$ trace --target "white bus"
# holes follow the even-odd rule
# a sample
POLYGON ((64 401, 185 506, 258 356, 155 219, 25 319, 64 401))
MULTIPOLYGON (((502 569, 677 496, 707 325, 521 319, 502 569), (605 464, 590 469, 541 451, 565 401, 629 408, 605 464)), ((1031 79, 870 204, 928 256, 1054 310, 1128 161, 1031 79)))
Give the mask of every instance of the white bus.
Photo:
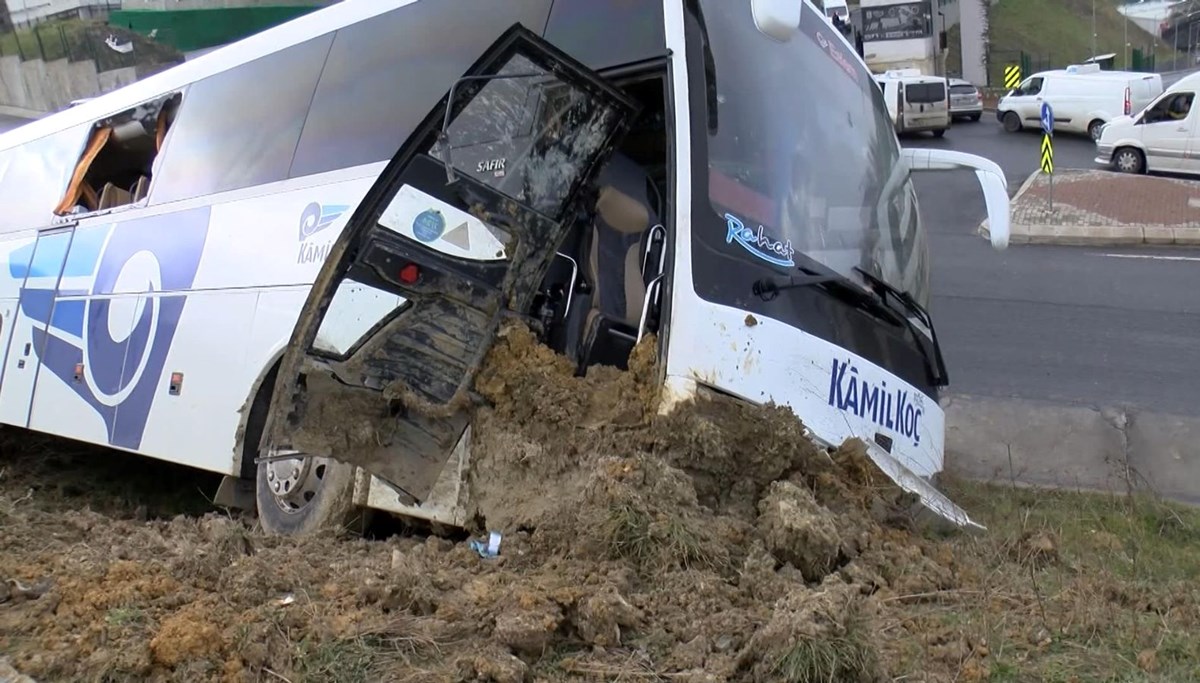
POLYGON ((611 4, 585 0, 377 0, 333 5, 0 136, 0 246, 1 422, 222 473, 221 502, 257 509, 266 530, 292 535, 338 523, 349 510, 363 507, 462 526, 471 411, 461 399, 505 309, 540 321, 543 341, 578 363, 623 365, 636 339, 657 332, 665 393, 677 399, 711 391, 790 406, 824 444, 860 435, 882 467, 940 511, 958 514, 926 481, 943 468, 944 423, 936 397, 947 376, 928 314, 929 261, 910 171, 972 168, 987 197, 994 246, 1007 244, 1008 201, 1001 169, 977 156, 900 148, 882 99, 863 62, 809 3, 768 0, 644 0, 611 4), (331 409, 382 425, 368 449, 348 433, 355 420, 329 420, 331 409), (743 365, 747 348, 762 360, 743 365))
POLYGON ((940 38, 934 29, 933 0, 861 0, 860 5, 864 59, 871 70, 876 73, 898 70, 916 69, 923 75, 941 75, 939 55, 940 38))

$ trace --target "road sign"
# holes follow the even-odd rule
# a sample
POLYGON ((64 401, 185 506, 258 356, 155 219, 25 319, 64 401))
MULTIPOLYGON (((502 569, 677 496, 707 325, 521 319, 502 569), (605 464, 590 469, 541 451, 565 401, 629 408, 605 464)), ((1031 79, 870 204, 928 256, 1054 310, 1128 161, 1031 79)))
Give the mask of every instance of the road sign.
POLYGON ((1041 108, 1041 124, 1043 131, 1046 135, 1053 136, 1054 126, 1053 111, 1051 105, 1047 102, 1043 102, 1041 108))
POLYGON ((1053 157, 1054 155, 1051 135, 1047 133, 1043 135, 1041 146, 1041 171, 1046 174, 1053 174, 1053 157))
POLYGON ((1021 82, 1021 69, 1020 65, 1006 65, 1004 69, 1004 84, 1006 89, 1015 89, 1021 82))

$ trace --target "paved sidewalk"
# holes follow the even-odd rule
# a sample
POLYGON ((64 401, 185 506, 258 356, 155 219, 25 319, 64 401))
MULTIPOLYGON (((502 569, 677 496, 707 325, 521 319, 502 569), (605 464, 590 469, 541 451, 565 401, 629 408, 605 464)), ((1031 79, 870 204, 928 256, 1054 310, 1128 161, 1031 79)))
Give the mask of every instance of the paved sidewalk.
MULTIPOLYGON (((1012 200, 1011 243, 1094 245, 1144 244, 1200 246, 1200 182, 1192 180, 1123 174, 1108 171, 1063 169, 1054 174, 1051 205, 1050 177, 1038 172, 1031 175, 1012 200)), ((986 221, 980 228, 980 233, 987 237, 986 221)))

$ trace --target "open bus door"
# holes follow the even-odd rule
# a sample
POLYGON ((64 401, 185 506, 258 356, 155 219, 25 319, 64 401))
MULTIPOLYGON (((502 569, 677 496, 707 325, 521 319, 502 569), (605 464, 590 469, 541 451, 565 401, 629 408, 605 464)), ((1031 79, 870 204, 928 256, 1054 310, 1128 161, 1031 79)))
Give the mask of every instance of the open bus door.
POLYGON ((356 210, 326 259, 310 293, 280 367, 260 451, 267 458, 328 457, 355 465, 391 485, 406 504, 420 504, 427 496, 470 422, 473 400, 470 385, 504 317, 523 318, 578 209, 582 195, 637 113, 634 102, 581 64, 518 24, 506 31, 456 83, 401 148, 356 210))

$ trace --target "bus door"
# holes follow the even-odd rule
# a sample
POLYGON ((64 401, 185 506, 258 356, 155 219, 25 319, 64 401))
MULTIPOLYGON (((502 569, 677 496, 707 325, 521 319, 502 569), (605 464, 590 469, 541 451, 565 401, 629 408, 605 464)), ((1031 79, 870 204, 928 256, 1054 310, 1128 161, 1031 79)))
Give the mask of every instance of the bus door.
POLYGON ((389 483, 404 504, 420 504, 427 496, 470 422, 473 378, 505 317, 524 318, 555 254, 575 220, 584 192, 638 112, 634 101, 582 65, 519 24, 506 31, 456 83, 401 148, 359 206, 331 250, 313 286, 282 361, 260 450, 268 458, 323 456, 351 463, 389 483), (379 306, 390 297, 400 305, 379 306))
POLYGON ((32 398, 50 332, 55 300, 75 228, 74 224, 42 230, 34 243, 13 252, 10 256, 9 270, 13 279, 21 282, 18 304, 5 324, 3 334, 8 338, 0 387, 0 422, 21 427, 28 426, 32 398))

